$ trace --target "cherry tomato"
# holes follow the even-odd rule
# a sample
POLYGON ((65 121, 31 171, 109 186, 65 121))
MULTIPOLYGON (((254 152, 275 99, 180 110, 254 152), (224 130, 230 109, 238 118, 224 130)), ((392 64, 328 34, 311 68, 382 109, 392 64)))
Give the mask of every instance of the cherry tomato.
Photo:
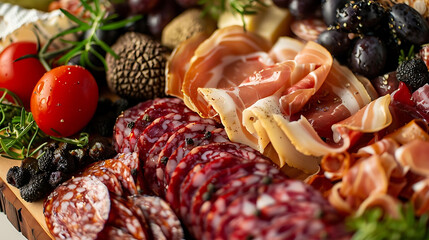
POLYGON ((42 131, 49 135, 67 137, 79 132, 84 127, 88 124, 96 110, 98 99, 98 87, 94 78, 89 71, 79 66, 60 66, 49 71, 41 78, 34 88, 31 100, 31 111, 37 124, 42 131))
POLYGON ((37 54, 37 47, 36 43, 30 42, 15 42, 4 49, 0 54, 0 88, 6 88, 13 92, 20 98, 27 109, 29 108, 32 91, 35 85, 46 71, 45 69, 38 59, 34 58, 28 58, 14 62, 17 58, 30 54, 37 54))

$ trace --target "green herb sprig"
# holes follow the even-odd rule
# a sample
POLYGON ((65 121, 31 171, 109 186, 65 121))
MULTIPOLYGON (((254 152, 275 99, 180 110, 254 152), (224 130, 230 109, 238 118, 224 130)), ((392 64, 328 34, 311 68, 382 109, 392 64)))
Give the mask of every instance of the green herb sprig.
POLYGON ((407 61, 413 59, 415 56, 414 45, 412 45, 409 50, 407 54, 405 54, 404 49, 402 49, 400 50, 400 54, 398 60, 399 66, 402 62, 407 61))
POLYGON ((12 92, 7 89, 0 88, 2 95, 0 99, 0 110, 1 114, 0 125, 0 153, 3 157, 20 160, 33 156, 47 144, 47 140, 52 139, 61 142, 66 142, 75 145, 79 147, 83 147, 87 145, 89 141, 89 135, 86 133, 80 133, 80 137, 75 139, 67 138, 61 138, 49 136, 40 130, 35 121, 31 112, 27 112, 24 108, 19 98, 12 92), (5 100, 8 94, 14 101, 11 103, 5 100))
POLYGON ((429 239, 429 227, 428 223, 429 216, 426 214, 419 217, 415 215, 413 206, 410 204, 406 204, 400 207, 400 216, 396 219, 389 216, 383 216, 383 211, 379 208, 370 209, 361 216, 348 218, 346 224, 354 233, 352 240, 400 240, 404 239, 413 240, 425 240, 429 239))
POLYGON ((204 7, 203 11, 203 15, 210 15, 213 19, 218 19, 221 14, 226 11, 229 11, 234 14, 238 14, 240 16, 243 26, 243 28, 246 32, 246 28, 245 15, 253 15, 257 14, 261 7, 267 7, 266 3, 261 0, 203 0, 199 0, 198 4, 204 7))
POLYGON ((63 9, 59 9, 67 18, 76 24, 76 26, 61 32, 51 37, 43 47, 41 48, 38 40, 38 55, 27 55, 17 59, 16 61, 31 57, 37 57, 41 62, 47 71, 51 69, 49 61, 58 56, 62 55, 57 62, 59 64, 65 64, 72 58, 80 54, 80 64, 85 67, 89 67, 93 69, 98 69, 98 67, 93 64, 89 58, 89 54, 92 54, 103 63, 105 69, 107 69, 107 64, 103 55, 96 51, 94 47, 98 46, 103 50, 116 58, 119 56, 111 49, 109 45, 97 37, 97 31, 107 31, 119 29, 124 27, 128 24, 137 21, 143 17, 140 14, 123 20, 115 21, 119 16, 116 14, 107 15, 109 11, 100 7, 100 0, 95 0, 91 1, 85 0, 79 0, 84 9, 84 13, 89 13, 89 18, 82 20, 74 15, 63 9), (58 50, 51 52, 47 52, 53 42, 58 39, 70 45, 63 49, 58 50), (88 33, 86 38, 78 41, 69 41, 62 38, 66 35, 84 33, 84 32, 88 33))

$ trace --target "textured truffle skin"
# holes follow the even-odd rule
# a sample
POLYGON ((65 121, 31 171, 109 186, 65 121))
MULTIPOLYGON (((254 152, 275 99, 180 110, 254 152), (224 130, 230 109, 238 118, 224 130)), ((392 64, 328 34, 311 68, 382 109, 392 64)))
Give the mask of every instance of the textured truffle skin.
POLYGON ((106 60, 108 65, 107 76, 107 82, 110 89, 123 98, 141 101, 165 96, 165 69, 168 53, 167 49, 159 43, 144 35, 139 33, 129 32, 119 38, 112 48, 119 57, 117 60, 111 55, 107 53, 106 60))

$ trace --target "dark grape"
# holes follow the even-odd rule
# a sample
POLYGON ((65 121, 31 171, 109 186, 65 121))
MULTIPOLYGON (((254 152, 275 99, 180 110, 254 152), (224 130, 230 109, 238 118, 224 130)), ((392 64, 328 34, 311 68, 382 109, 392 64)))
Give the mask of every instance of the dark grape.
POLYGON ((186 9, 198 6, 198 0, 175 0, 177 4, 178 4, 182 7, 186 9))
POLYGON ((393 93, 399 86, 399 82, 396 77, 396 71, 393 71, 377 77, 372 80, 371 81, 374 87, 379 95, 382 96, 393 93))
POLYGON ((353 32, 367 32, 376 30, 380 25, 385 15, 385 10, 378 2, 369 0, 362 0, 364 1, 351 2, 339 11, 337 15, 337 21, 339 26, 344 29, 353 32))
POLYGON ((125 27, 126 31, 124 32, 135 32, 144 34, 148 34, 149 33, 149 29, 147 21, 147 15, 143 15, 142 18, 137 21, 133 22, 129 24, 125 27))
POLYGON ((288 8, 291 1, 292 0, 273 0, 272 2, 277 6, 281 8, 288 8))
POLYGON ((172 0, 167 0, 163 2, 155 9, 155 10, 148 14, 147 23, 150 31, 154 36, 159 38, 161 35, 162 31, 167 24, 176 16, 180 13, 179 12, 180 7, 172 0))
POLYGON ((344 0, 322 0, 321 6, 323 19, 326 24, 326 25, 331 26, 329 25, 334 25, 336 21, 336 15, 338 10, 343 8, 348 1, 344 0))
POLYGON ((110 4, 111 3, 115 13, 119 15, 120 17, 124 18, 128 16, 130 11, 128 2, 126 1, 128 0, 110 0, 110 4))
POLYGON ((378 38, 374 36, 366 36, 357 40, 355 43, 349 58, 349 63, 350 67, 353 71, 366 77, 371 78, 378 76, 384 68, 386 60, 387 52, 385 46, 382 41, 378 38))
POLYGON ((289 10, 292 15, 296 18, 300 19, 307 18, 313 15, 321 4, 320 0, 291 0, 289 4, 289 10))
POLYGON ((392 7, 390 14, 390 25, 393 29, 401 38, 405 39, 414 44, 419 45, 429 42, 429 24, 415 9, 411 7, 406 4, 397 4, 392 7))
POLYGON ((348 36, 348 33, 342 31, 342 30, 334 28, 331 28, 321 33, 318 37, 317 42, 319 43, 327 49, 333 56, 338 57, 345 55, 347 53, 351 46, 351 41, 348 36))
POLYGON ((128 4, 132 14, 146 14, 150 12, 159 4, 159 0, 128 0, 128 4))

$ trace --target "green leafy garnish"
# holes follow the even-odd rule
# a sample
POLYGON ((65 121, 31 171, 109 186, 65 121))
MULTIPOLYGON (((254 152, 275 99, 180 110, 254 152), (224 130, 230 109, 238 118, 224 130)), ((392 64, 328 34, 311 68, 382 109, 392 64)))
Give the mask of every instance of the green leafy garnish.
POLYGON ((234 14, 239 14, 243 25, 244 30, 246 31, 246 27, 245 16, 248 15, 253 15, 257 14, 261 7, 268 7, 262 0, 206 0, 199 0, 198 4, 204 7, 203 12, 204 15, 209 14, 213 19, 218 19, 221 14, 226 11, 230 11, 234 14))
POLYGON ((24 108, 19 98, 12 92, 4 88, 0 88, 0 92, 2 92, 2 96, 0 98, 0 110, 1 114, 0 125, 0 152, 1 156, 13 159, 20 160, 33 156, 41 149, 42 149, 48 139, 52 139, 61 142, 66 142, 75 145, 79 147, 83 147, 87 145, 89 141, 89 135, 86 133, 81 133, 78 139, 65 138, 61 138, 49 136, 40 130, 35 121, 31 112, 27 112, 24 108), (5 100, 8 94, 14 101, 11 103, 5 100))
POLYGON ((413 59, 415 57, 414 46, 415 45, 412 45, 409 50, 406 56, 404 50, 405 49, 401 49, 400 51, 400 55, 398 59, 399 66, 402 62, 407 61, 413 59))
POLYGON ((348 218, 346 224, 349 228, 351 230, 355 232, 351 240, 400 240, 405 239, 412 240, 429 239, 428 216, 427 214, 417 217, 414 212, 414 209, 411 204, 405 204, 407 205, 401 206, 399 218, 396 219, 389 216, 383 216, 383 212, 380 208, 376 208, 368 210, 361 216, 348 218))
MULTIPOLYGON (((49 39, 45 45, 38 52, 38 57, 46 69, 46 70, 50 70, 50 66, 47 61, 52 59, 60 55, 63 55, 58 60, 58 64, 65 64, 72 58, 78 55, 81 55, 80 64, 85 67, 90 67, 94 69, 98 69, 89 59, 88 55, 91 53, 103 63, 105 69, 107 69, 107 64, 103 55, 95 51, 94 46, 99 46, 101 49, 117 58, 117 54, 103 41, 97 37, 97 31, 107 31, 119 29, 142 18, 141 14, 124 20, 114 21, 118 18, 117 14, 108 15, 107 10, 100 8, 100 0, 95 0, 91 1, 85 0, 81 0, 80 2, 84 9, 84 11, 89 13, 89 18, 84 20, 77 17, 63 9, 59 9, 66 17, 76 24, 76 26, 59 33, 49 39), (67 48, 52 52, 48 52, 49 46, 57 39, 71 45, 67 48), (87 32, 88 33, 86 38, 80 41, 68 41, 61 38, 70 34, 82 33, 87 32)), ((22 58, 33 57, 29 55, 22 58)))

